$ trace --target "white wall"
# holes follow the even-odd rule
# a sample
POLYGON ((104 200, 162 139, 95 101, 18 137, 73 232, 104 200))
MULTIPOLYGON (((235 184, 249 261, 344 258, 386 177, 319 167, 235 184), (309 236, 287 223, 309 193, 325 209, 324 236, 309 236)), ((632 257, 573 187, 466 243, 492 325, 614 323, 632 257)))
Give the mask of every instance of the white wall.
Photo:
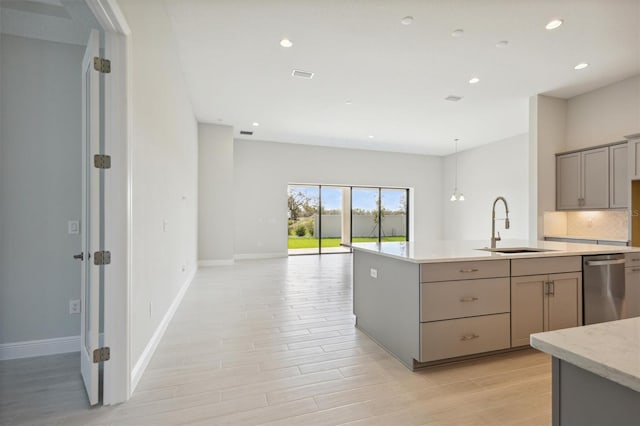
POLYGON ((80 263, 71 256, 80 252, 80 236, 67 234, 67 220, 80 220, 81 198, 81 63, 84 47, 3 35, 0 41, 0 343, 45 339, 78 335, 80 331, 80 316, 68 314, 68 300, 80 298, 80 263))
POLYGON ((235 224, 235 244, 237 257, 267 256, 285 256, 287 252, 287 184, 292 183, 385 186, 414 188, 411 198, 414 202, 413 229, 409 233, 419 240, 442 238, 441 221, 442 208, 441 167, 442 160, 438 157, 289 144, 259 141, 236 140, 234 152, 235 224))
POLYGON ((640 132, 640 76, 636 76, 575 97, 568 100, 567 111, 566 150, 578 149, 623 140, 626 135, 640 132))
POLYGON ((567 150, 566 144, 567 100, 540 95, 531 98, 530 102, 531 108, 531 121, 530 126, 532 134, 530 155, 536 163, 530 176, 533 187, 530 189, 536 198, 536 206, 532 207, 530 229, 531 239, 542 239, 544 234, 544 211, 555 211, 556 201, 556 165, 555 154, 567 150))
MULTIPOLYGON (((442 185, 442 195, 444 239, 461 240, 485 240, 489 242, 491 235, 491 211, 493 202, 497 196, 504 196, 509 204, 511 226, 509 230, 504 230, 504 222, 496 221, 496 229, 500 231, 502 239, 527 239, 529 232, 529 176, 528 172, 529 162, 529 142, 527 134, 522 134, 470 150, 459 152, 458 163, 458 189, 465 195, 465 201, 450 202, 449 198, 455 186, 455 155, 444 157, 442 185)), ((504 206, 500 203, 496 209, 496 217, 504 218, 504 206)))
POLYGON ((640 76, 636 76, 566 100, 540 95, 530 97, 530 160, 531 210, 536 216, 532 216, 530 222, 530 232, 533 238, 542 238, 545 232, 544 225, 544 213, 554 211, 556 207, 556 197, 555 153, 590 147, 623 140, 625 135, 640 132, 640 76))
POLYGON ((234 256, 235 215, 233 209, 234 192, 233 181, 233 160, 234 144, 232 127, 212 124, 198 124, 199 148, 199 163, 198 167, 199 179, 199 206, 198 231, 199 235, 198 256, 202 262, 232 261, 234 256))
POLYGON ((118 1, 131 29, 131 79, 132 138, 131 142, 132 168, 132 211, 131 320, 132 366, 136 364, 180 291, 189 280, 197 265, 197 192, 198 144, 197 127, 180 64, 165 3, 152 0, 118 1))

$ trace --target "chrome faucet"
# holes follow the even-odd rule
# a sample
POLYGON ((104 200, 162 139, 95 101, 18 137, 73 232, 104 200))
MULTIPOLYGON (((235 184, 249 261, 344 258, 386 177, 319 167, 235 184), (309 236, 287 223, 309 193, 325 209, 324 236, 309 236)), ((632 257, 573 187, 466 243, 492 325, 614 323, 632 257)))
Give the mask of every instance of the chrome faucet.
POLYGON ((493 202, 492 213, 492 221, 491 248, 496 248, 496 242, 501 240, 499 231, 497 238, 495 235, 495 220, 496 222, 495 211, 497 202, 500 200, 504 203, 505 207, 506 214, 505 223, 505 230, 510 228, 509 216, 508 218, 509 211, 506 199, 502 196, 498 196, 493 202))

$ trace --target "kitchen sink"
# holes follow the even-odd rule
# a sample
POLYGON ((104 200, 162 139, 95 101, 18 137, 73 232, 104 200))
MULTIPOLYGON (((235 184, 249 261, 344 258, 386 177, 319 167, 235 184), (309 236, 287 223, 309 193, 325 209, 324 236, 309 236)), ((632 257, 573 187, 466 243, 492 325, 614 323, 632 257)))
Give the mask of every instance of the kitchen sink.
POLYGON ((536 248, 524 247, 502 248, 490 248, 486 247, 482 248, 476 250, 487 251, 496 253, 509 254, 535 253, 554 251, 555 250, 536 248))

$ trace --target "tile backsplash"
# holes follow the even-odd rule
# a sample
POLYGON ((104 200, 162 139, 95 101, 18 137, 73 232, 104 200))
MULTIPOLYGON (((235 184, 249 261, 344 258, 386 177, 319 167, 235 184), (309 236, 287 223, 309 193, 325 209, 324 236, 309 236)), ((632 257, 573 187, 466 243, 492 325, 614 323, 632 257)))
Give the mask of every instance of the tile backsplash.
POLYGON ((599 211, 580 211, 558 212, 546 212, 544 218, 544 223, 545 235, 561 235, 599 239, 629 240, 628 225, 628 210, 601 210, 599 211))

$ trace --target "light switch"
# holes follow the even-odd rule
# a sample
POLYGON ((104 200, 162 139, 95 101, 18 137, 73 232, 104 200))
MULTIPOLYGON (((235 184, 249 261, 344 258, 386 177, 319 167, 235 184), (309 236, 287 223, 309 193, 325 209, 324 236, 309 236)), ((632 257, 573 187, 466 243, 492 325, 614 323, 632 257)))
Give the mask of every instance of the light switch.
POLYGON ((370 275, 372 278, 376 278, 376 280, 378 275, 377 272, 378 272, 377 269, 371 268, 370 271, 370 275))
POLYGON ((68 234, 79 234, 79 229, 80 231, 79 225, 79 221, 68 221, 68 234))

